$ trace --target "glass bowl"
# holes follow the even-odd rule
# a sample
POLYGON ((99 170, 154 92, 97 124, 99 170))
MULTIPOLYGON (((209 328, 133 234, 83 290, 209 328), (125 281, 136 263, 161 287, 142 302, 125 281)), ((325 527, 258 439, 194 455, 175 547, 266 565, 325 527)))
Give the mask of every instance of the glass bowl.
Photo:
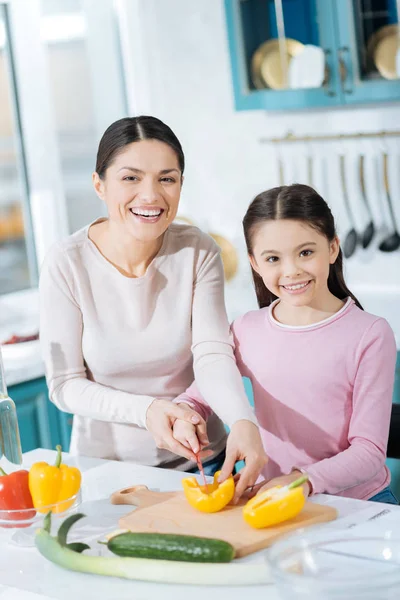
POLYGON ((0 509, 0 534, 2 537, 8 533, 12 542, 22 546, 33 546, 36 530, 42 527, 44 518, 50 511, 52 512, 51 523, 51 534, 55 535, 62 521, 68 516, 76 512, 82 501, 82 495, 80 489, 77 494, 60 502, 37 509, 32 508, 19 510, 6 510, 0 509))
POLYGON ((359 536, 343 531, 339 532, 325 531, 321 531, 309 533, 302 530, 281 540, 272 546, 266 554, 269 567, 282 599, 330 600, 334 599, 349 600, 398 600, 400 587, 400 532, 385 531, 381 536, 359 536))

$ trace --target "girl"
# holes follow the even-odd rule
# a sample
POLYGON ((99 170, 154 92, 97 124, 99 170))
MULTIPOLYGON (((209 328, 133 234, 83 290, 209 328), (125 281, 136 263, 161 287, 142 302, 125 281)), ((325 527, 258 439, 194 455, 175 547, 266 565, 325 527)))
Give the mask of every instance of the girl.
MULTIPOLYGON (((365 312, 357 299, 346 286, 343 275, 343 260, 332 214, 326 202, 309 186, 297 184, 272 189, 256 196, 242 222, 260 310, 252 311, 237 319, 232 326, 236 358, 242 376, 250 377, 253 388, 255 409, 269 461, 262 471, 266 480, 254 488, 263 489, 295 480, 301 471, 310 477, 304 491, 308 494, 325 493, 392 503, 398 502, 389 489, 390 475, 385 463, 395 369, 396 349, 393 332, 384 319, 365 312)), ((205 417, 212 413, 193 384, 177 401, 187 403, 205 417)), ((174 435, 183 444, 193 443, 194 427, 179 420, 175 424, 174 435)), ((226 465, 221 478, 226 477, 232 464, 226 465)))

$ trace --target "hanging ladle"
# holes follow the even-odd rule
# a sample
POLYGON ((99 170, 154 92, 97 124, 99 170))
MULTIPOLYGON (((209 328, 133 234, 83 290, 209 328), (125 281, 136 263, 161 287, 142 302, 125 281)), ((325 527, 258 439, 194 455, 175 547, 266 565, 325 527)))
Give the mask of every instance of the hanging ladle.
POLYGON ((400 246, 400 236, 397 229, 396 223, 396 219, 394 213, 391 197, 389 186, 388 169, 388 157, 387 153, 383 153, 383 171, 384 185, 386 194, 387 202, 393 226, 394 231, 390 234, 381 242, 379 246, 379 250, 386 252, 391 252, 397 250, 400 246))
POLYGON ((360 155, 359 160, 359 173, 361 194, 370 220, 361 236, 361 243, 363 248, 366 249, 369 245, 373 238, 375 233, 375 229, 372 217, 372 213, 367 199, 365 187, 364 162, 364 155, 360 155))
POLYGON ((344 155, 340 155, 340 171, 344 202, 347 214, 348 219, 350 224, 350 229, 346 235, 344 240, 343 247, 343 251, 345 258, 350 258, 355 252, 358 241, 358 235, 354 227, 354 221, 351 210, 348 195, 345 174, 345 159, 344 155))

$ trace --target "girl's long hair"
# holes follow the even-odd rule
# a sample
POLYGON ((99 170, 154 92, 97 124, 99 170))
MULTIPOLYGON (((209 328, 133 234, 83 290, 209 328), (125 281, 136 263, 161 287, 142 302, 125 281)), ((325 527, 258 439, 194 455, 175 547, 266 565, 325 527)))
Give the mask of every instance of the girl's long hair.
MULTIPOLYGON (((328 205, 322 197, 311 187, 303 184, 295 184, 287 186, 276 187, 261 193, 252 201, 243 220, 243 225, 248 254, 253 257, 253 239, 259 225, 267 221, 282 219, 300 221, 312 227, 327 238, 329 242, 333 241, 336 235, 336 230, 334 218, 328 205)), ((343 272, 343 255, 340 247, 338 256, 334 264, 330 265, 328 280, 328 288, 332 294, 341 300, 351 297, 359 308, 364 309, 358 300, 346 285, 343 272)), ((252 273, 258 302, 260 308, 268 306, 278 298, 265 285, 259 274, 252 269, 252 273)))

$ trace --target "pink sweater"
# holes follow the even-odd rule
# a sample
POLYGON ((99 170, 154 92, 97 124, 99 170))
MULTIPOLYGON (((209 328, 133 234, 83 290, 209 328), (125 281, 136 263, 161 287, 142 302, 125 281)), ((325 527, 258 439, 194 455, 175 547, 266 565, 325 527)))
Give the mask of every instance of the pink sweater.
MULTIPOLYGON (((360 310, 350 298, 340 311, 328 319, 309 326, 294 327, 280 324, 273 318, 273 306, 250 312, 235 321, 232 327, 236 346, 235 355, 241 374, 250 378, 253 386, 255 409, 269 461, 263 471, 263 476, 268 480, 298 468, 307 471, 315 493, 328 493, 362 499, 369 499, 389 484, 390 475, 385 463, 393 390, 396 355, 396 347, 393 332, 385 320, 360 310)), ((203 417, 212 413, 193 384, 179 399, 193 405, 203 417)))

